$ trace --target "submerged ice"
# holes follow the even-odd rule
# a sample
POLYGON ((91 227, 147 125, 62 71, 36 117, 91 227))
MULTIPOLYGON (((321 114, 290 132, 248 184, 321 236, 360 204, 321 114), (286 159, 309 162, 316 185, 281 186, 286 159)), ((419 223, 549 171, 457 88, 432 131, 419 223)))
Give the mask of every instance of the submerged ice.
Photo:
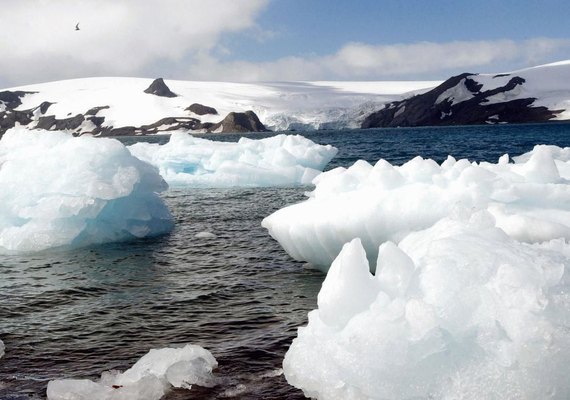
POLYGON ((125 372, 113 371, 103 373, 99 381, 69 379, 50 381, 47 388, 47 396, 49 400, 89 399, 108 400, 157 400, 162 398, 172 387, 176 388, 191 389, 192 385, 210 387, 216 385, 211 371, 217 367, 217 362, 211 353, 202 347, 194 345, 187 345, 181 348, 152 349, 125 372))
POLYGON ((293 258, 310 263, 326 271, 345 243, 355 238, 360 238, 370 261, 376 260, 379 244, 388 241, 398 242, 411 232, 428 228, 460 207, 465 209, 487 210, 496 220, 497 225, 511 237, 524 242, 534 243, 562 237, 570 240, 570 149, 563 149, 553 146, 536 146, 531 152, 515 158, 513 163, 506 154, 496 163, 472 163, 465 159, 459 160, 450 157, 440 165, 433 160, 417 157, 401 166, 394 166, 382 159, 373 166, 364 161, 358 161, 348 168, 338 168, 321 174, 313 181, 316 187, 307 201, 281 209, 263 220, 262 224, 293 258))
POLYGON ((300 329, 284 360, 284 372, 289 383, 302 389, 306 395, 320 400, 347 399, 467 399, 570 399, 570 382, 567 377, 566 366, 570 357, 570 303, 568 280, 565 270, 570 264, 568 244, 560 238, 539 245, 518 242, 495 225, 495 218, 487 211, 463 211, 437 222, 430 228, 409 234, 397 245, 389 241, 379 246, 376 266, 371 268, 360 239, 355 239, 345 245, 331 266, 318 297, 318 310, 310 311, 308 326, 300 329), (376 269, 375 276, 368 271, 376 269))
POLYGON ((64 132, 29 131, 24 129, 12 129, 5 134, 0 142, 0 251, 34 251, 63 246, 72 247, 158 235, 170 231, 173 226, 172 216, 157 193, 166 189, 167 185, 154 167, 132 156, 125 146, 116 140, 87 137, 75 138, 64 132))
POLYGON ((337 153, 337 149, 329 145, 319 145, 304 137, 283 134, 258 140, 241 137, 237 143, 213 141, 192 136, 184 132, 174 132, 168 143, 163 145, 144 143, 137 143, 128 147, 133 155, 158 167, 162 176, 170 185, 202 187, 259 186, 274 186, 304 184, 309 184, 337 153))

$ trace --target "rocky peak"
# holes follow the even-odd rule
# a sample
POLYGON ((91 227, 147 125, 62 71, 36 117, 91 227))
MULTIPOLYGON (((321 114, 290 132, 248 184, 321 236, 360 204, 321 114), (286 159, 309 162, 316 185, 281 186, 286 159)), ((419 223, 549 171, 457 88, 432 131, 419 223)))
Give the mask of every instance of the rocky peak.
POLYGON ((162 78, 156 78, 151 84, 144 92, 150 94, 162 97, 177 97, 177 95, 171 91, 162 78))
POLYGON ((253 111, 247 111, 245 112, 231 112, 220 122, 212 126, 209 130, 213 132, 229 133, 230 132, 263 132, 267 130, 253 111))

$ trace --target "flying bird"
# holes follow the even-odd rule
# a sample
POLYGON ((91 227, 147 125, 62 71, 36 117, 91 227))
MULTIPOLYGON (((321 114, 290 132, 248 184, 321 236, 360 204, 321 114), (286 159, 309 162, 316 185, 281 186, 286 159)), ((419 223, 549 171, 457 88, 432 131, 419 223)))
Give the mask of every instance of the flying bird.
POLYGON ((79 23, 77 23, 75 29, 77 31, 79 31, 80 30, 79 25, 79 23))

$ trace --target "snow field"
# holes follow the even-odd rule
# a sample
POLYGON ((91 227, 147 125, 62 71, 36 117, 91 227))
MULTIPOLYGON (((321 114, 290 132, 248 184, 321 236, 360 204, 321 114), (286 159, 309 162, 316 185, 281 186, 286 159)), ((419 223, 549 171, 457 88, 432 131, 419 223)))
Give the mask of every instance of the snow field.
POLYGON ((294 259, 310 263, 326 272, 344 244, 355 238, 360 238, 373 268, 379 245, 387 241, 399 242, 410 233, 429 228, 441 219, 459 213, 469 213, 473 210, 487 210, 494 218, 498 227, 515 239, 526 242, 541 242, 560 237, 570 239, 570 186, 567 182, 570 177, 570 150, 549 146, 536 146, 531 152, 510 162, 507 154, 496 163, 475 163, 450 157, 439 166, 434 160, 417 157, 401 166, 394 166, 383 160, 378 161, 374 166, 364 161, 358 161, 348 168, 337 168, 319 175, 314 181, 316 187, 305 202, 286 207, 265 218, 261 223, 294 259))
POLYGON ((126 148, 116 140, 87 137, 75 138, 63 132, 29 131, 21 127, 7 131, 0 143, 0 251, 36 251, 58 247, 74 247, 158 235, 170 231, 173 226, 172 216, 157 193, 166 189, 167 185, 154 167, 132 156, 126 148))
POLYGON ((131 153, 135 156, 156 166, 162 176, 170 185, 179 186, 209 187, 248 186, 270 186, 308 184, 314 179, 337 153, 337 149, 329 145, 319 145, 299 135, 280 135, 258 140, 254 140, 243 137, 236 143, 213 141, 194 137, 184 132, 174 132, 168 143, 163 145, 144 143, 140 142, 128 147, 131 153))
POLYGON ((99 381, 69 379, 49 381, 47 389, 47 396, 49 400, 91 399, 106 400, 157 400, 163 397, 172 387, 176 388, 191 389, 192 385, 210 387, 215 385, 215 381, 211 371, 217 367, 217 362, 210 352, 200 346, 192 345, 187 345, 181 348, 172 348, 152 349, 125 372, 111 371, 103 373, 99 381))
POLYGON ((343 127, 357 127, 358 123, 352 119, 358 113, 354 110, 366 102, 377 102, 379 108, 386 102, 400 99, 406 93, 412 91, 424 91, 438 85, 439 81, 321 82, 288 82, 242 83, 165 80, 166 84, 179 97, 167 98, 147 94, 143 91, 151 84, 152 79, 134 78, 103 77, 77 79, 37 84, 7 89, 37 92, 24 96, 19 111, 39 106, 44 100, 53 103, 47 113, 60 119, 85 112, 93 107, 110 106, 96 115, 106 117, 103 126, 139 126, 153 123, 165 117, 197 117, 203 122, 219 122, 230 112, 254 111, 267 128, 280 131, 294 128, 298 130, 313 130, 330 123, 343 127), (185 110, 191 103, 199 103, 215 108, 220 115, 197 116, 185 110))

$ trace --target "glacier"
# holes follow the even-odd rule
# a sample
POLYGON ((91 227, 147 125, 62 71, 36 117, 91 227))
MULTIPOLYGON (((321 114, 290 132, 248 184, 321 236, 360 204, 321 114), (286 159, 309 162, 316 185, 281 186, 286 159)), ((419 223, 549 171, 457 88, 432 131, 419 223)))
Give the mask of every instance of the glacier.
POLYGON ((172 133, 168 143, 163 145, 140 142, 127 147, 133 155, 156 166, 166 181, 172 186, 203 187, 221 187, 244 186, 251 187, 308 184, 315 178, 337 153, 337 149, 329 145, 319 145, 300 135, 288 135, 282 134, 258 140, 242 137, 237 143, 216 141, 194 137, 184 131, 172 133))
POLYGON ((535 245, 514 240, 497 226, 494 218, 488 210, 468 211, 441 219, 430 228, 411 233, 398 244, 388 241, 379 246, 375 267, 371 268, 361 241, 357 238, 346 244, 331 266, 318 296, 318 309, 310 312, 308 326, 300 328, 283 362, 284 374, 289 383, 303 390, 306 396, 321 400, 352 399, 404 400, 419 399, 560 399, 570 398, 570 386, 565 367, 570 357, 570 312, 569 279, 565 271, 570 264, 570 246, 561 238, 535 245))
POLYGON ((173 219, 165 204, 158 194, 168 187, 155 168, 131 155, 128 149, 118 141, 84 136, 76 138, 64 132, 30 131, 23 128, 15 128, 6 132, 0 143, 0 252, 21 251, 26 252, 61 247, 75 247, 159 235, 169 232, 173 227, 173 219))
POLYGON ((157 400, 163 397, 172 387, 176 388, 191 389, 192 385, 207 387, 214 387, 216 383, 211 371, 217 367, 217 361, 209 351, 199 346, 188 344, 180 348, 172 348, 152 349, 140 359, 129 369, 122 373, 118 371, 110 371, 103 373, 100 380, 96 382, 85 379, 66 379, 49 381, 47 388, 47 396, 49 400, 90 399, 109 400, 157 400))
POLYGON ((440 165, 433 160, 417 157, 400 166, 395 166, 382 159, 374 165, 360 159, 347 169, 341 167, 322 173, 313 180, 315 187, 306 201, 286 207, 265 218, 261 223, 294 259, 307 262, 326 272, 344 244, 359 237, 373 269, 380 244, 389 241, 398 242, 412 232, 429 228, 442 219, 467 210, 486 210, 495 218, 497 226, 518 241, 536 243, 558 238, 570 239, 570 150, 546 145, 538 145, 528 153, 511 160, 508 155, 502 156, 497 163, 471 162, 466 159, 457 160, 450 156, 440 165))

